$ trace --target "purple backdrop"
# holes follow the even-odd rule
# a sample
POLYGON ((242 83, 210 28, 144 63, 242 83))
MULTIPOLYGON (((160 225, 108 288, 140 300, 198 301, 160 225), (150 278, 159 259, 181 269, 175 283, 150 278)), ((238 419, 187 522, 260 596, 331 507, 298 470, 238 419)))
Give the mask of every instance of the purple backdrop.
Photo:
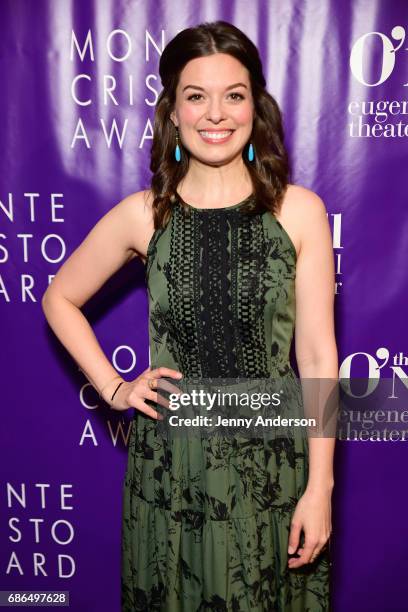
MULTIPOLYGON (((149 158, 155 102, 161 88, 157 65, 162 48, 179 30, 206 20, 227 19, 245 31, 260 49, 269 89, 283 109, 287 143, 294 170, 293 181, 317 192, 325 201, 332 230, 337 269, 336 325, 342 377, 357 371, 368 376, 369 366, 378 365, 381 378, 405 369, 407 295, 405 278, 408 228, 406 206, 404 162, 406 158, 408 61, 407 44, 408 15, 406 1, 226 1, 135 1, 3 0, 0 5, 0 62, 3 79, 0 174, 0 285, 2 312, 2 385, 0 515, 0 589, 70 590, 71 610, 119 611, 120 607, 120 539, 123 481, 131 414, 120 415, 101 406, 96 394, 46 324, 40 299, 53 275, 103 214, 127 194, 149 186, 149 158)), ((406 545, 407 537, 404 444, 392 441, 370 442, 343 440, 336 444, 333 532, 333 598, 335 611, 406 611, 406 545)), ((135 377, 148 366, 147 300, 142 263, 134 260, 110 280, 84 309, 106 354, 124 377, 135 377)))

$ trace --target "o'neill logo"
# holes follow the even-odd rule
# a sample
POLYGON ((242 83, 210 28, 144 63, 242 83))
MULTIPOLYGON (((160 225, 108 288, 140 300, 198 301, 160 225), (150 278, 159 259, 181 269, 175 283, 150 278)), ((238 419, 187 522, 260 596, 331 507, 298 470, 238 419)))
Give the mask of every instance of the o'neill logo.
MULTIPOLYGON (((408 83, 403 83, 402 71, 406 65, 401 63, 401 52, 408 50, 404 45, 406 38, 406 30, 401 26, 395 26, 391 31, 390 36, 378 31, 369 32, 362 35, 354 42, 350 55, 350 68, 353 76, 359 85, 364 87, 362 94, 367 87, 373 88, 385 83, 395 71, 401 70, 401 81, 397 78, 392 81, 394 89, 396 83, 401 82, 402 86, 407 86, 408 83)), ((378 93, 374 100, 354 99, 348 101, 348 112, 352 117, 349 127, 349 135, 354 138, 367 138, 376 137, 398 138, 408 136, 408 125, 403 118, 408 112, 408 102, 403 94, 401 99, 394 99, 395 94, 389 94, 392 99, 378 99, 378 93)), ((353 96, 357 93, 356 87, 350 87, 353 96)))

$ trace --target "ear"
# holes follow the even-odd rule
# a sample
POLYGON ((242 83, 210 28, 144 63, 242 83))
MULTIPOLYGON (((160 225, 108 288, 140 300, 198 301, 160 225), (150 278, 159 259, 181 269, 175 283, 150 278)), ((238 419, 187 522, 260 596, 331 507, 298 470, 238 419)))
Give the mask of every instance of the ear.
POLYGON ((178 124, 175 113, 173 110, 170 114, 170 118, 175 126, 178 127, 178 124))

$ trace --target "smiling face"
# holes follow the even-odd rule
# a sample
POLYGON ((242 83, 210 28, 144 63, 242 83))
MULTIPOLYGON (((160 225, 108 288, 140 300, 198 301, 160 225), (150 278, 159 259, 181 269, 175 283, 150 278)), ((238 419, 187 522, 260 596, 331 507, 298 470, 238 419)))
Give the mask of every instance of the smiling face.
POLYGON ((254 107, 248 70, 236 59, 228 54, 217 53, 212 55, 193 59, 186 64, 180 75, 176 91, 175 109, 170 116, 173 122, 179 129, 180 139, 191 155, 204 163, 217 165, 229 162, 238 155, 242 156, 242 151, 251 136, 254 114, 254 107))

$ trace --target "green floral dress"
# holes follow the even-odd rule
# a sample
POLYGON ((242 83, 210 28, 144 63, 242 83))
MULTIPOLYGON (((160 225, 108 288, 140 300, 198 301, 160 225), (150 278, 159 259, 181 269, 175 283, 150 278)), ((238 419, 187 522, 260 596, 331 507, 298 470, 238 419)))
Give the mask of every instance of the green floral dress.
MULTIPOLYGON (((295 569, 289 569, 287 548, 291 517, 296 505, 306 486, 308 473, 308 443, 305 437, 250 438, 243 436, 178 437, 170 440, 157 433, 157 422, 136 410, 130 436, 128 462, 124 485, 122 533, 122 612, 250 612, 325 612, 329 610, 330 552, 326 547, 314 562, 295 569)), ((187 204, 187 214, 183 208, 181 197, 174 198, 171 219, 166 226, 155 231, 149 245, 146 266, 146 277, 149 300, 150 367, 167 366, 181 371, 185 378, 235 377, 266 378, 273 376, 291 379, 295 376, 288 359, 295 321, 296 250, 284 228, 270 212, 246 213, 246 207, 253 201, 251 196, 237 205, 216 209, 198 209, 187 204)))

